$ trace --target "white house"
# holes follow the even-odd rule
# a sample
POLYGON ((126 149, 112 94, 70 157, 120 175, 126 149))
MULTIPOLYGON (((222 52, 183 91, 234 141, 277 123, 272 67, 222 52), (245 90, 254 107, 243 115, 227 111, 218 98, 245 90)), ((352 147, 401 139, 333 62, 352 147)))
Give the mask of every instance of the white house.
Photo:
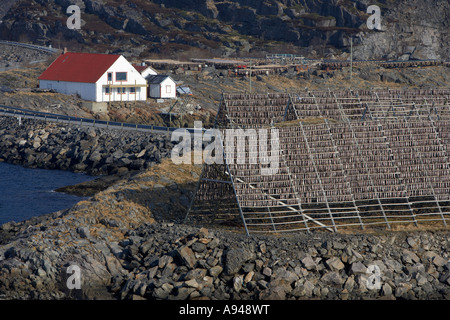
POLYGON ((147 81, 122 55, 115 55, 65 52, 61 55, 42 73, 38 79, 40 88, 49 89, 53 89, 60 93, 67 94, 77 94, 84 100, 99 102, 130 101, 145 101, 147 98, 147 81))
POLYGON ((156 70, 149 66, 144 63, 142 64, 133 64, 133 65, 138 72, 145 78, 152 75, 156 75, 158 74, 156 70))
POLYGON ((176 83, 170 76, 166 75, 154 75, 147 77, 147 81, 149 86, 149 97, 153 98, 164 99, 171 99, 176 98, 176 83))

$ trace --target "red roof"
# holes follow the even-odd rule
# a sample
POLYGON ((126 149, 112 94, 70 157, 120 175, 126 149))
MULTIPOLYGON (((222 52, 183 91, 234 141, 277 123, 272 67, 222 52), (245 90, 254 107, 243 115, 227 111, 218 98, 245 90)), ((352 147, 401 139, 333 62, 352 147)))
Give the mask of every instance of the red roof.
POLYGON ((111 66, 121 55, 96 54, 90 53, 77 53, 69 52, 59 56, 40 76, 39 80, 68 81, 70 82, 95 83, 111 66))
POLYGON ((149 67, 149 66, 146 65, 144 66, 136 64, 132 64, 135 69, 140 73, 149 67))

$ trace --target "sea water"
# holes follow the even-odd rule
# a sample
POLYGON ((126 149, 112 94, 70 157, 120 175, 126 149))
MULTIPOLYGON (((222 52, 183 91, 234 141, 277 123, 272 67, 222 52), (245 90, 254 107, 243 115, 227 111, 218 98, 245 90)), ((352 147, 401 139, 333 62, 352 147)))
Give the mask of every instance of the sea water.
POLYGON ((18 222, 28 219, 32 217, 55 212, 64 209, 69 208, 84 198, 53 191, 61 187, 72 185, 95 179, 87 175, 65 171, 23 168, 25 167, 0 162, 0 225, 10 221, 18 222))

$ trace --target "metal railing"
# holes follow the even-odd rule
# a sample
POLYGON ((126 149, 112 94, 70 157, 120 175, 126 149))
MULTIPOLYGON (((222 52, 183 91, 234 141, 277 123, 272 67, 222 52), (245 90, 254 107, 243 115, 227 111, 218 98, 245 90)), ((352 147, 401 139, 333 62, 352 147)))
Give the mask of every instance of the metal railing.
MULTIPOLYGON (((70 124, 76 126, 85 126, 96 127, 105 129, 128 130, 133 130, 158 134, 168 134, 181 128, 167 127, 152 125, 130 123, 113 121, 102 120, 78 117, 38 111, 9 106, 0 105, 0 115, 6 116, 19 117, 26 119, 40 120, 53 122, 70 124)), ((191 133, 196 132, 200 129, 188 128, 182 128, 182 129, 191 133)), ((206 129, 202 129, 203 132, 206 129)))
POLYGON ((53 48, 31 44, 25 43, 16 42, 4 40, 0 40, 0 44, 4 44, 13 46, 17 46, 26 48, 34 50, 44 51, 50 53, 56 53, 61 50, 53 48))

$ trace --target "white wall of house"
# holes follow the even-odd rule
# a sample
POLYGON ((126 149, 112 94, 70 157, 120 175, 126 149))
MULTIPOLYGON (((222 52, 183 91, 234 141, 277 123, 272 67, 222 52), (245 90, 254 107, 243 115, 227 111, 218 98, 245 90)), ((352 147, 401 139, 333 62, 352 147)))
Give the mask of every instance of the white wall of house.
POLYGON ((69 95, 76 94, 80 95, 81 99, 92 101, 96 101, 96 84, 92 83, 68 82, 64 81, 44 80, 39 80, 39 87, 45 89, 53 89, 60 93, 69 95))
POLYGON ((150 89, 150 97, 155 98, 176 98, 176 84, 170 77, 165 79, 165 80, 158 84, 151 84, 149 85, 150 89))
POLYGON ((155 70, 150 67, 146 68, 141 74, 144 78, 146 78, 151 75, 157 75, 157 72, 155 70))
POLYGON ((147 98, 147 80, 121 55, 116 61, 99 79, 96 84, 96 90, 97 102, 122 101, 145 101, 147 98), (108 94, 104 85, 108 84, 115 85, 124 85, 125 93, 119 93, 118 88, 112 88, 112 92, 108 94), (121 81, 117 80, 117 73, 122 73, 126 71, 126 81, 121 81), (135 94, 131 92, 129 85, 144 85, 144 87, 136 87, 135 94), (108 81, 108 74, 112 73, 112 81, 108 81))

